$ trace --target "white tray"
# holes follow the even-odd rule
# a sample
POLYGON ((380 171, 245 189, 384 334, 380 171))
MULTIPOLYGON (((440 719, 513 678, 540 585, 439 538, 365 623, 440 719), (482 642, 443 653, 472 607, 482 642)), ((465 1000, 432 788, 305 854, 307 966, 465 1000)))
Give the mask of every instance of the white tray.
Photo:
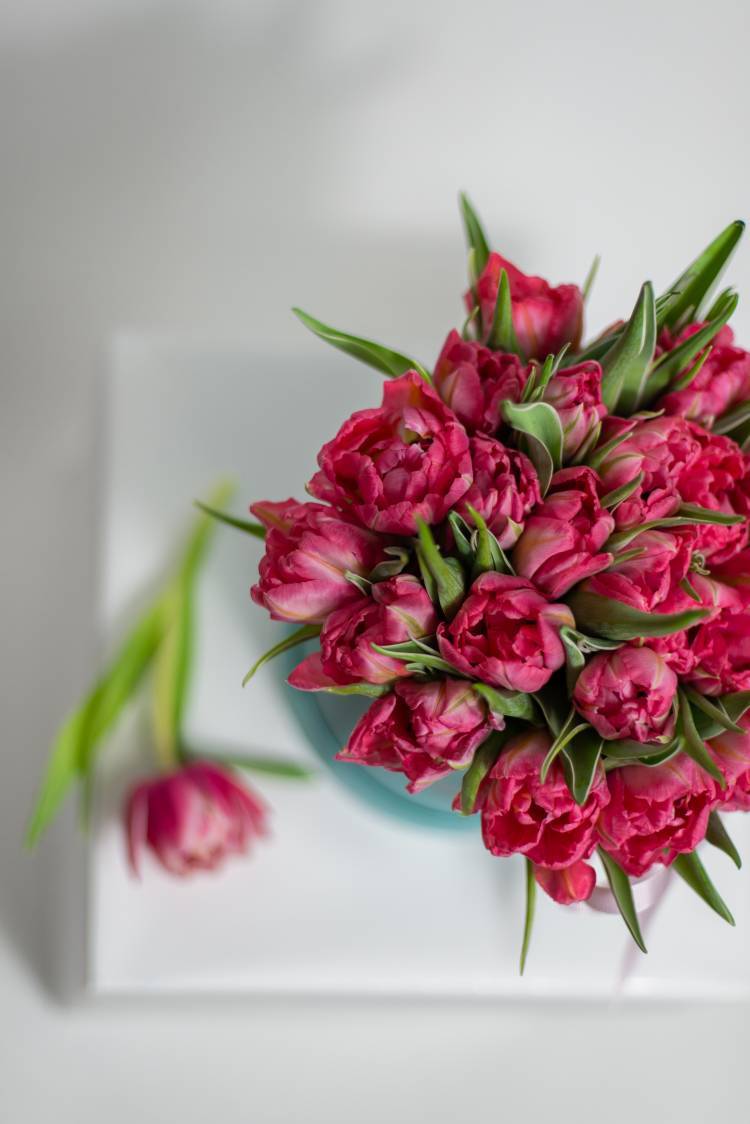
MULTIPOLYGON (((239 681, 254 658, 280 636, 279 628, 248 600, 261 545, 229 528, 220 530, 202 581, 199 612, 200 648, 189 725, 194 743, 282 754, 315 766, 317 779, 308 784, 257 778, 253 781, 272 807, 272 838, 216 874, 174 881, 149 862, 139 883, 126 868, 119 809, 124 790, 138 771, 142 715, 131 713, 102 759, 90 864, 89 984, 95 993, 296 993, 538 998, 745 998, 749 996, 750 880, 723 856, 706 847, 705 862, 738 921, 734 930, 716 917, 674 876, 663 905, 646 922, 647 958, 635 952, 619 917, 595 913, 586 907, 558 908, 540 893, 531 952, 523 980, 517 970, 523 911, 523 872, 520 860, 495 860, 484 851, 476 827, 458 832, 397 820, 358 795, 322 762, 292 706, 279 669, 268 666, 244 692, 239 681)), ((321 345, 313 360, 260 356, 244 348, 211 347, 127 338, 117 343, 109 382, 105 478, 102 490, 101 626, 105 641, 139 589, 158 573, 180 528, 191 518, 190 502, 226 473, 239 481, 237 511, 254 498, 303 497, 317 450, 352 410, 379 402, 380 376, 321 345)), ((748 816, 734 815, 728 823, 741 852, 750 856, 748 816)))

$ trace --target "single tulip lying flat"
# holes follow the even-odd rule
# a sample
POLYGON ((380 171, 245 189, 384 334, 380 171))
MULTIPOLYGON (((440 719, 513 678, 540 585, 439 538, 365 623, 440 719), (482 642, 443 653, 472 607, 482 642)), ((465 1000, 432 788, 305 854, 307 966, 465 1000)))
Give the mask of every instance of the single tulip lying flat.
POLYGON ((460 770, 456 814, 480 816, 483 844, 495 856, 523 854, 527 862, 527 911, 522 962, 526 956, 537 885, 563 905, 588 899, 596 885, 595 854, 632 936, 644 947, 630 884, 658 864, 672 867, 723 919, 733 921, 695 850, 706 840, 740 862, 719 813, 750 809, 750 355, 736 345, 727 323, 738 301, 731 289, 708 297, 743 232, 743 223, 731 223, 659 298, 646 281, 629 316, 582 345, 584 290, 530 276, 490 249, 480 221, 464 197, 470 280, 463 330, 450 330, 433 370, 397 352, 297 313, 315 334, 387 375, 380 403, 354 413, 322 449, 307 488, 313 501, 256 502, 250 509, 266 530, 266 552, 251 596, 276 619, 299 625, 267 657, 319 636, 319 650, 303 659, 289 678, 298 690, 368 695, 373 701, 338 756, 348 762, 400 772, 412 794, 460 770))

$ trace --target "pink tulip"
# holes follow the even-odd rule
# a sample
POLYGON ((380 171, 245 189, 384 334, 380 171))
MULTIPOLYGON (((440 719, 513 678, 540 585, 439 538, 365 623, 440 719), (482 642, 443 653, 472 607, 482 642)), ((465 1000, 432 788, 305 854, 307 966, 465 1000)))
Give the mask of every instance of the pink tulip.
POLYGON ((575 624, 570 608, 563 604, 550 603, 523 578, 488 571, 478 578, 452 621, 439 626, 437 634, 441 655, 462 674, 507 689, 526 692, 537 692, 565 662, 564 648, 559 634, 561 626, 575 624))
POLYGON ((464 340, 454 329, 447 338, 437 362, 434 373, 434 384, 439 394, 469 432, 479 431, 493 435, 503 423, 502 405, 505 400, 519 402, 528 376, 527 369, 517 356, 491 350, 476 342, 464 340))
POLYGON ((603 597, 618 601, 644 612, 675 612, 690 605, 689 596, 682 591, 681 584, 689 572, 696 540, 695 528, 688 526, 670 530, 651 530, 640 533, 624 550, 638 549, 641 553, 637 556, 614 564, 605 571, 594 576, 586 582, 585 590, 603 597))
MULTIPOLYGON (((693 593, 697 596, 698 602, 682 588, 675 588, 658 607, 659 612, 672 613, 697 609, 707 610, 708 614, 703 623, 714 618, 724 610, 739 611, 744 601, 740 593, 722 582, 698 573, 688 574, 693 593)), ((694 627, 689 630, 681 630, 662 637, 648 638, 641 643, 659 654, 673 671, 681 678, 690 677, 695 668, 697 659, 692 642, 698 637, 698 630, 694 627)))
POLYGON ((516 573, 530 580, 548 597, 555 598, 563 595, 575 584, 609 566, 613 555, 601 551, 614 529, 614 518, 601 505, 599 497, 599 482, 595 472, 587 467, 564 469, 554 475, 545 499, 525 522, 524 530, 514 550, 512 558, 516 573))
MULTIPOLYGON (((649 520, 658 519, 675 514, 681 503, 678 482, 684 470, 692 466, 700 454, 700 446, 688 422, 678 417, 662 417, 635 424, 628 436, 604 458, 598 469, 605 491, 613 491, 631 482, 642 472, 644 477, 632 494, 616 508, 615 517, 618 528, 635 527, 649 520)), ((614 425, 608 428, 603 440, 613 436, 614 425)))
POLYGON ((572 367, 561 370, 551 378, 543 393, 543 399, 554 407, 560 418, 564 436, 563 456, 566 461, 572 459, 590 439, 597 440, 593 435, 607 411, 601 395, 602 370, 598 362, 587 361, 572 367))
POLYGON ((319 469, 307 488, 312 495, 355 517, 362 525, 383 534, 415 535, 419 518, 428 524, 439 524, 467 491, 473 479, 468 435, 454 414, 416 372, 412 371, 385 383, 381 408, 357 411, 343 425, 334 439, 322 447, 318 457, 319 469))
POLYGON ((527 516, 541 499, 539 482, 535 469, 527 457, 521 452, 507 448, 495 439, 484 435, 478 435, 470 439, 473 477, 473 483, 455 509, 473 526, 470 507, 477 511, 497 538, 500 546, 506 549, 513 545, 520 534, 527 516))
POLYGON ((596 882, 596 875, 593 867, 583 860, 579 860, 564 868, 555 870, 539 866, 534 867, 534 874, 537 884, 558 904, 568 905, 587 900, 593 892, 596 882))
POLYGON ((140 851, 146 845, 169 874, 183 876, 198 870, 213 870, 229 855, 246 851, 251 841, 266 833, 266 809, 256 794, 241 784, 234 775, 218 765, 205 761, 184 766, 173 772, 141 783, 132 790, 127 801, 125 815, 130 864, 135 873, 139 872, 140 851))
POLYGON ((614 651, 599 653, 589 660, 577 680, 573 694, 576 710, 606 739, 629 738, 642 743, 670 737, 674 729, 673 705, 677 688, 677 677, 660 656, 650 648, 626 646, 614 651))
POLYGON ((609 798, 604 772, 599 766, 590 793, 583 805, 577 804, 567 786, 562 768, 557 759, 552 765, 545 782, 540 781, 540 768, 551 743, 549 735, 541 730, 530 730, 509 740, 480 790, 478 800, 485 846, 493 855, 504 856, 521 852, 535 864, 558 872, 590 856, 596 845, 596 823, 609 798))
MULTIPOLYGON (((544 359, 549 353, 556 353, 568 342, 577 347, 582 332, 583 306, 582 293, 576 285, 567 284, 554 288, 543 278, 524 274, 514 265, 497 253, 491 253, 485 267, 477 281, 476 292, 479 302, 483 334, 486 339, 492 327, 497 299, 501 271, 506 270, 510 287, 513 325, 519 345, 526 359, 537 358, 544 359)), ((464 298, 469 312, 474 308, 474 293, 468 292, 464 298)))
MULTIPOLYGON (((709 434, 693 423, 687 423, 700 451, 697 458, 683 470, 676 485, 682 501, 730 515, 747 515, 749 508, 748 499, 749 483, 748 458, 743 455, 736 443, 727 437, 709 434)), ((696 525, 696 549, 714 566, 725 562, 744 548, 748 538, 748 526, 746 518, 742 523, 727 526, 708 524, 696 525)))
MULTIPOLYGON (((687 387, 681 390, 669 392, 657 402, 656 406, 668 415, 679 415, 710 429, 716 419, 736 405, 750 397, 750 353, 733 345, 734 337, 730 328, 725 325, 714 339, 710 353, 700 370, 687 387)), ((705 326, 704 322, 687 326, 675 339, 666 329, 659 336, 660 352, 668 352, 705 326)))
POLYGON ((670 864, 678 854, 691 852, 705 836, 709 814, 717 799, 717 786, 710 776, 685 754, 680 755, 659 766, 634 765, 615 769, 608 773, 608 782, 611 798, 599 821, 599 832, 604 849, 613 856, 628 874, 639 877, 656 863, 670 864))
POLYGON ((699 625, 694 631, 691 641, 694 666, 688 677, 701 693, 713 696, 750 689, 750 599, 738 591, 724 587, 731 600, 713 616, 699 625))
POLYGON ((280 503, 265 501, 252 505, 251 511, 268 529, 264 554, 259 567, 259 580, 252 590, 253 601, 267 608, 273 619, 309 623, 323 623, 330 613, 358 600, 361 592, 346 576, 347 571, 366 578, 375 566, 384 559, 384 547, 387 542, 352 522, 350 518, 320 504, 298 502, 291 499, 280 503))
POLYGON ((403 574, 372 586, 371 597, 361 596, 356 604, 334 612, 327 620, 320 637, 320 652, 306 658, 289 676, 289 683, 298 689, 312 691, 335 685, 345 685, 358 682, 380 684, 411 675, 406 662, 375 651, 373 645, 385 646, 434 635, 437 625, 437 618, 433 604, 424 588, 416 577, 403 574))
POLYGON ((717 791, 717 801, 721 811, 750 811, 750 712, 746 711, 737 724, 743 729, 742 733, 725 731, 707 743, 710 753, 726 780, 726 789, 717 791))
POLYGON ((425 682, 399 681, 391 693, 375 702, 357 724, 346 747, 338 755, 338 759, 369 766, 380 766, 392 771, 404 773, 408 779, 407 791, 418 792, 435 781, 468 764, 477 748, 494 729, 503 728, 503 719, 492 714, 466 680, 441 678, 425 682))

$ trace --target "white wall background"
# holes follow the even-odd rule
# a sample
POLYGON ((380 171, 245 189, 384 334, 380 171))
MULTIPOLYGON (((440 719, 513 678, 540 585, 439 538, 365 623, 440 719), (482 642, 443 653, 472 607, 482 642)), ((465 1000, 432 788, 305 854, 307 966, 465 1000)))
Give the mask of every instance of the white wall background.
MULTIPOLYGON (((384 1005, 204 1004, 86 1006, 70 998, 80 940, 82 852, 69 817, 54 829, 35 858, 20 853, 22 826, 52 730, 95 666, 92 599, 97 471, 97 386, 109 333, 121 326, 244 339, 309 354, 316 345, 287 315, 292 303, 432 359, 446 328, 458 320, 464 258, 454 199, 460 186, 471 191, 499 245, 522 265, 558 280, 582 279, 595 251, 605 258, 590 310, 598 323, 628 308, 644 275, 663 285, 730 218, 750 215, 746 6, 723 0, 697 8, 680 3, 537 0, 536 4, 266 0, 170 3, 165 0, 7 0, 0 10, 0 507, 2 511, 0 873, 0 1115, 2 1121, 203 1121, 445 1121, 472 1117, 597 1120, 653 1119, 665 1108, 674 1119, 746 1121, 747 1010, 623 1010, 384 1005)), ((750 252, 743 250, 732 268, 732 278, 750 295, 750 252)), ((750 341, 747 302, 736 319, 750 341)))

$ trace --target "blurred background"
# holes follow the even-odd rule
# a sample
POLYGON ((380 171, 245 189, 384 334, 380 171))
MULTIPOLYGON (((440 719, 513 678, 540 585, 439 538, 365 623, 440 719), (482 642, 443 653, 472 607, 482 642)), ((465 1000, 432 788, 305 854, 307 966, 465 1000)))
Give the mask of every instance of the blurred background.
MULTIPOLYGON (((251 342, 304 357, 320 347, 288 314, 296 303, 324 319, 433 361, 448 327, 460 322, 465 262, 455 196, 468 190, 499 249, 529 272, 581 283, 596 252, 604 259, 588 311, 595 328, 628 310, 645 275, 662 287, 729 220, 750 215, 746 5, 720 0, 698 12, 676 2, 450 3, 437 0, 367 3, 350 0, 55 0, 6 0, 0 9, 0 340, 0 485, 3 517, 0 838, 0 1119, 5 1120, 164 1120, 349 1121, 453 1120, 485 1113, 579 1120, 653 1118, 666 1102, 680 1120, 747 1120, 743 1094, 748 1012, 744 1007, 627 1008, 483 1004, 171 1002, 85 1003, 78 994, 83 925, 83 850, 70 809, 33 858, 21 852, 22 827, 54 728, 95 667, 94 598, 101 394, 110 338, 121 330, 251 342)), ((746 298, 734 322, 742 343, 750 340, 750 252, 743 248, 728 274, 746 298)))

